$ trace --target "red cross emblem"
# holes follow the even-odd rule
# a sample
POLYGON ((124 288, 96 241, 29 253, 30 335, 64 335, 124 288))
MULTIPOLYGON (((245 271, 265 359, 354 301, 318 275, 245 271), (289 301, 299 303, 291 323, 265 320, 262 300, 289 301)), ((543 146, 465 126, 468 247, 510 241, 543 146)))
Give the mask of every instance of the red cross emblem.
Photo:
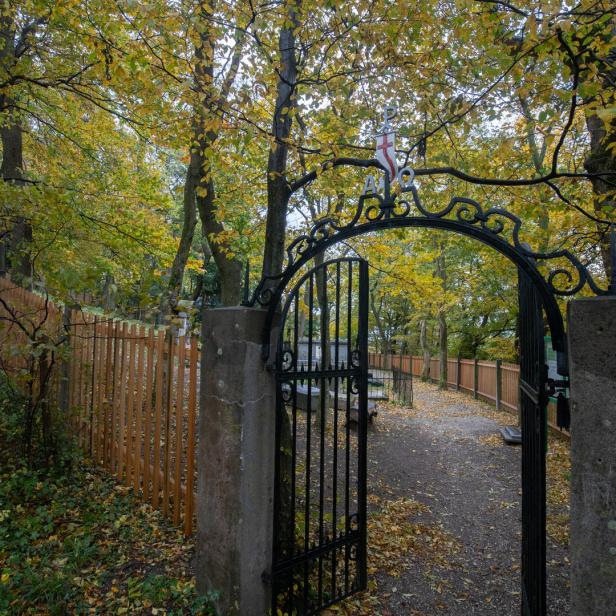
POLYGON ((395 150, 395 132, 377 135, 376 139, 376 158, 383 166, 389 174, 390 181, 393 181, 396 177, 398 168, 397 166, 395 150))

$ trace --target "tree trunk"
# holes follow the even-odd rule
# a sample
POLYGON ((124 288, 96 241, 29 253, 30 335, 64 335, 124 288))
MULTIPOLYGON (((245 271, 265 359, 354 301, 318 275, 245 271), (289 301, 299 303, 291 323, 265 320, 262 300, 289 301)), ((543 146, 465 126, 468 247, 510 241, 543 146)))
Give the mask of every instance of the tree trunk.
MULTIPOLYGON (((446 318, 446 305, 439 308, 437 319, 438 319, 439 339, 439 388, 446 390, 448 387, 448 366, 447 362, 448 342, 448 334, 446 318)), ((444 298, 447 290, 447 278, 443 248, 441 245, 441 252, 436 261, 436 275, 441 279, 441 288, 444 298)))
MULTIPOLYGON (((299 24, 297 10, 289 6, 289 22, 294 26, 281 28, 279 38, 280 77, 278 81, 276 103, 272 126, 274 140, 269 152, 267 181, 268 193, 268 204, 263 265, 263 276, 274 275, 282 272, 284 258, 287 207, 291 195, 286 176, 287 163, 289 148, 288 144, 292 123, 292 111, 296 104, 295 93, 297 74, 297 59, 295 55, 296 44, 294 30, 299 24)), ((299 7, 300 1, 295 5, 299 7)))
POLYGON ((201 187, 205 186, 205 194, 201 193, 197 198, 197 203, 201 222, 204 228, 213 257, 219 271, 221 284, 221 303, 225 306, 239 305, 241 301, 242 270, 243 266, 242 261, 235 256, 229 256, 228 252, 229 248, 226 244, 215 239, 221 237, 225 227, 216 217, 214 183, 211 176, 211 170, 208 162, 199 157, 202 171, 200 182, 201 187))
MULTIPOLYGON (((616 47, 612 47, 609 52, 605 61, 597 61, 593 63, 602 82, 602 90, 597 97, 588 97, 584 99, 586 114, 586 124, 590 137, 590 151, 584 163, 585 169, 590 173, 612 173, 616 172, 616 120, 614 115, 607 115, 605 120, 598 116, 598 112, 607 110, 616 106, 616 47), (600 101, 600 106, 594 105, 598 97, 600 101)), ((614 181, 612 176, 599 176, 591 180, 595 196, 594 203, 594 210, 598 217, 605 218, 605 213, 612 213, 616 207, 616 197, 614 193, 614 181)), ((611 272, 610 243, 610 238, 604 225, 599 225, 599 230, 601 234, 600 249, 605 272, 609 282, 616 274, 611 272)), ((611 30, 611 37, 616 36, 616 27, 611 30)))
POLYGON ((161 297, 160 312, 163 318, 172 310, 174 310, 180 297, 185 268, 190 252, 194 236, 197 220, 195 193, 195 178, 189 164, 185 181, 183 199, 183 222, 180 242, 174 258, 166 291, 161 297))
POLYGON ((216 198, 213 171, 208 155, 218 138, 225 104, 237 73, 241 58, 243 31, 239 29, 235 49, 219 92, 214 79, 216 32, 212 30, 214 1, 199 3, 198 14, 200 26, 199 31, 200 44, 195 51, 195 77, 197 89, 202 96, 200 102, 195 103, 195 114, 189 167, 193 178, 199 215, 215 262, 219 271, 221 284, 221 303, 226 306, 239 305, 241 297, 242 262, 238 257, 233 255, 231 248, 223 239, 224 225, 216 217, 216 198))
MULTIPOLYGON (((296 8, 288 7, 288 21, 281 28, 279 35, 279 77, 277 88, 276 107, 273 115, 272 130, 274 139, 269 152, 267 175, 268 201, 265 242, 262 272, 263 276, 275 275, 283 271, 287 209, 291 194, 286 177, 287 161, 292 120, 291 111, 295 104, 294 92, 296 87, 297 65, 294 30, 299 25, 296 8)), ((284 507, 283 503, 290 503, 292 492, 291 487, 292 479, 291 430, 288 413, 284 412, 281 430, 280 481, 279 496, 281 500, 281 529, 279 533, 279 539, 288 550, 295 540, 295 521, 291 515, 292 507, 284 507)), ((299 8, 301 0, 297 0, 295 7, 299 8)), ((289 577, 289 584, 293 583, 293 577, 289 577)))
MULTIPOLYGON (((28 287, 32 287, 32 262, 30 251, 32 240, 32 227, 24 217, 17 217, 10 234, 6 236, 4 241, 5 249, 8 254, 8 268, 14 281, 28 287)), ((22 128, 18 119, 10 118, 7 124, 0 127, 0 139, 2 143, 2 163, 0 167, 0 174, 3 180, 22 187, 25 183, 23 179, 23 137, 22 128)), ((10 113, 13 103, 3 96, 0 106, 10 113)))
POLYGON ((206 291, 204 281, 204 277, 212 257, 212 253, 202 224, 201 227, 201 249, 203 257, 203 268, 204 274, 199 277, 193 296, 193 301, 197 301, 201 297, 205 302, 206 291))
POLYGON ((382 306, 377 309, 375 301, 375 289, 372 289, 370 296, 370 307, 375 320, 375 323, 379 334, 380 342, 380 350, 384 357, 384 367, 388 369, 391 365, 390 359, 391 347, 389 338, 385 330, 381 317, 381 312, 382 306))
MULTIPOLYGON (((616 172, 616 150, 610 148, 616 141, 616 125, 613 119, 609 126, 598 115, 587 115, 586 123, 590 136, 590 152, 585 161, 584 166, 589 173, 616 172)), ((616 199, 614 195, 613 181, 609 176, 592 178, 593 191, 595 195, 594 204, 594 211, 599 217, 604 217, 604 212, 609 212, 616 208, 616 199)), ((600 245, 602 259, 607 279, 611 280, 610 238, 609 233, 605 233, 606 228, 603 226, 598 230, 602 233, 600 245)), ((611 96, 612 104, 616 105, 616 96, 611 96)))
MULTIPOLYGON (((23 131, 15 106, 15 100, 7 93, 0 95, 0 111, 4 117, 0 118, 0 138, 2 145, 2 163, 0 167, 0 175, 4 181, 20 186, 25 185, 23 173, 24 168, 23 157, 23 131)), ((32 227, 24 217, 16 217, 11 233, 3 239, 3 252, 8 253, 8 268, 13 279, 24 286, 31 287, 33 274, 30 250, 32 241, 32 227)), ((11 14, 6 14, 0 18, 0 64, 5 74, 10 74, 16 61, 15 52, 15 28, 11 14)))
POLYGON ((430 350, 427 343, 427 319, 423 318, 420 323, 420 345, 422 352, 423 359, 423 363, 421 377, 421 381, 428 381, 430 377, 430 350))
POLYGON ((439 311, 438 317, 439 333, 439 365, 440 369, 439 380, 439 388, 445 390, 448 388, 448 365, 447 361, 448 351, 448 335, 446 317, 443 311, 439 311))
MULTIPOLYGON (((526 121, 526 130, 528 147, 531 153, 532 160, 537 176, 541 176, 546 173, 545 162, 549 133, 544 135, 543 140, 539 145, 538 138, 539 132, 537 128, 536 122, 531 112, 527 99, 523 96, 519 96, 520 103, 523 115, 526 121)), ((542 231, 537 248, 539 252, 546 252, 549 250, 550 218, 550 202, 552 195, 551 190, 545 186, 538 187, 539 195, 542 206, 539 210, 538 215, 538 221, 539 227, 542 231)))
POLYGON ((102 294, 103 305, 103 309, 107 314, 115 310, 116 304, 116 296, 114 278, 110 273, 106 273, 105 276, 103 289, 102 294))
POLYGON ((38 363, 39 367, 38 372, 39 383, 38 404, 40 408, 41 416, 41 434, 45 466, 49 467, 52 460, 56 453, 55 448, 53 422, 51 407, 49 403, 49 382, 51 377, 53 362, 48 349, 44 349, 38 359, 38 363))

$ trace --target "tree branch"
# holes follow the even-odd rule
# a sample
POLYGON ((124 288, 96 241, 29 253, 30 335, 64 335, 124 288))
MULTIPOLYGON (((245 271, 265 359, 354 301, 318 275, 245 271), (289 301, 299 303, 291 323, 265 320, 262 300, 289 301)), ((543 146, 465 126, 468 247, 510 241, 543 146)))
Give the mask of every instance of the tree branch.
POLYGON ((566 137, 574 121, 577 104, 577 90, 579 82, 579 75, 580 71, 576 56, 571 48, 564 38, 560 29, 557 34, 558 40, 565 49, 571 60, 573 73, 572 94, 571 103, 567 120, 554 151, 552 159, 551 174, 557 173, 558 157, 561 149, 564 143, 566 137))
POLYGON ((510 10, 510 11, 523 17, 528 17, 530 14, 516 7, 508 2, 501 0, 474 0, 477 2, 487 4, 492 4, 506 8, 510 10))
MULTIPOLYGON (((590 180, 597 177, 614 176, 616 179, 616 172, 588 173, 558 172, 553 170, 547 174, 534 178, 510 179, 490 178, 470 175, 453 167, 414 168, 415 177, 425 176, 448 175, 475 185, 492 186, 511 186, 515 187, 530 186, 545 184, 551 188, 563 202, 572 207, 594 222, 601 224, 612 224, 609 220, 597 218, 572 202, 564 196, 558 187, 552 181, 563 178, 574 178, 590 180)), ((313 181, 324 171, 341 166, 351 166, 361 168, 370 168, 383 169, 377 159, 365 159, 341 157, 322 162, 319 169, 312 170, 289 184, 289 191, 293 194, 313 181)))

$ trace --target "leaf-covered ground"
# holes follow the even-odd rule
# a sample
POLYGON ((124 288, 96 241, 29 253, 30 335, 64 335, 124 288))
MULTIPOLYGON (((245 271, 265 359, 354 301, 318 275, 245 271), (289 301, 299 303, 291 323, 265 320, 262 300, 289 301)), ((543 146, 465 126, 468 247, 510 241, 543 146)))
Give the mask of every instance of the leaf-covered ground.
MULTIPOLYGON (((497 429, 513 422, 513 417, 456 392, 439 392, 436 387, 416 382, 414 409, 384 404, 369 435, 369 590, 327 610, 329 614, 398 616, 519 614, 520 488, 520 449, 504 445, 497 429)), ((135 500, 126 488, 119 486, 102 471, 75 464, 70 474, 47 477, 5 463, 0 475, 0 614, 211 614, 207 602, 196 595, 191 564, 195 546, 156 512, 135 500)), ((550 614, 567 615, 568 549, 569 442, 551 436, 548 451, 548 579, 550 614)))
MULTIPOLYGON (((369 437, 369 587, 367 591, 329 609, 328 614, 399 616, 517 614, 520 609, 520 545, 521 527, 520 448, 505 445, 499 433, 499 427, 515 423, 515 417, 458 392, 440 392, 435 386, 415 381, 415 408, 405 408, 391 404, 382 405, 369 437)), ((548 478, 548 601, 550 614, 564 616, 568 613, 568 553, 569 443, 551 435, 547 456, 548 478)))
POLYGON ((48 477, 20 468, 5 467, 0 472, 0 615, 22 614, 53 615, 76 614, 212 614, 205 599, 197 597, 189 562, 194 551, 193 543, 165 522, 161 515, 132 497, 128 489, 118 485, 103 472, 84 465, 73 467, 71 473, 48 477))

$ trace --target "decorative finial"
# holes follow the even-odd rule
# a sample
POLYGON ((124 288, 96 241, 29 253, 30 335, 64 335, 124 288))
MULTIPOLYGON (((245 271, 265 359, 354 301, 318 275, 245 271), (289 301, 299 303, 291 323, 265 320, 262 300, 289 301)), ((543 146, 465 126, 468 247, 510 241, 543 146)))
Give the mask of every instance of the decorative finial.
POLYGON ((378 131, 380 134, 384 134, 392 132, 390 121, 396 117, 398 109, 396 105, 386 105, 383 110, 383 114, 384 122, 378 131))

